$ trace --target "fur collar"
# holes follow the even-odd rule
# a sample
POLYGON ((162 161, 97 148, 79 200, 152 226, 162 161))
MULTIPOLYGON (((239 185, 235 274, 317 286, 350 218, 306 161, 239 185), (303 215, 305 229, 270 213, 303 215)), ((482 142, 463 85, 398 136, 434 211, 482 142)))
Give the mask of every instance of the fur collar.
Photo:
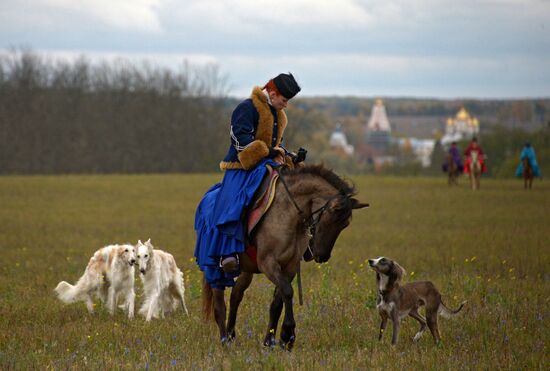
MULTIPOLYGON (((259 121, 256 133, 255 139, 263 141, 271 148, 271 141, 273 129, 273 118, 268 101, 267 97, 259 86, 257 86, 252 89, 251 98, 253 103, 259 114, 259 121)), ((277 140, 276 145, 280 144, 282 139, 283 133, 287 124, 287 118, 284 110, 277 110, 277 117, 278 126, 277 135, 277 140)))

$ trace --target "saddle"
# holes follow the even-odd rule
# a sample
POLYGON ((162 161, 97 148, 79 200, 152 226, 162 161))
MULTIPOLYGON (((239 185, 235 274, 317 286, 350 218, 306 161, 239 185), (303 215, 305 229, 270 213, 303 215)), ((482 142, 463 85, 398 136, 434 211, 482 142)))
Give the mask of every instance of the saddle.
POLYGON ((252 261, 257 264, 257 249, 251 242, 255 229, 259 224, 265 214, 269 209, 275 197, 276 184, 279 177, 279 173, 278 170, 269 165, 267 165, 268 172, 267 173, 255 194, 251 206, 246 214, 247 247, 245 251, 252 261))

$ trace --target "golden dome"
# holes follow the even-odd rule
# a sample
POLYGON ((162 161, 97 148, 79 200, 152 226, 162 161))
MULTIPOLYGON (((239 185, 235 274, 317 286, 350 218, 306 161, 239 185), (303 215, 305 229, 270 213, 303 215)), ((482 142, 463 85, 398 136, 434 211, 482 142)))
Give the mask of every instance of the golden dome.
POLYGON ((447 120, 447 126, 452 126, 454 125, 454 121, 450 116, 447 120))
POLYGON ((379 106, 383 105, 383 100, 379 98, 377 99, 376 100, 375 105, 379 106))
POLYGON ((477 118, 473 118, 472 123, 473 126, 479 126, 479 122, 477 118))
POLYGON ((465 109, 463 106, 456 115, 456 119, 462 121, 466 121, 470 119, 470 115, 469 114, 465 109))

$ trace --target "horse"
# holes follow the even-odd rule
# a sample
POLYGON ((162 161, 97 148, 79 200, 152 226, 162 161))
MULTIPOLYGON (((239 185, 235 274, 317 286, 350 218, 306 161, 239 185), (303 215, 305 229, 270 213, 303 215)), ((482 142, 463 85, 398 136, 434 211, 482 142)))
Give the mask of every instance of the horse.
POLYGON ((276 346, 276 332, 283 305, 285 310, 280 337, 280 344, 283 349, 291 350, 296 339, 295 330, 296 324, 293 312, 293 289, 291 284, 299 269, 302 256, 306 261, 313 260, 319 263, 324 263, 330 259, 333 247, 341 231, 349 225, 353 210, 368 207, 368 204, 361 203, 355 198, 356 192, 353 186, 322 165, 314 165, 292 170, 282 171, 276 187, 276 196, 253 235, 249 237, 252 244, 257 247, 256 263, 245 253, 239 254, 241 272, 231 292, 229 317, 226 325, 226 308, 223 289, 212 288, 204 279, 202 294, 204 319, 208 320, 213 312, 215 321, 218 325, 221 344, 225 344, 234 340, 236 336, 235 327, 238 308, 245 291, 252 282, 253 274, 264 274, 275 286, 273 297, 270 307, 270 317, 264 345, 271 347, 276 346))
POLYGON ((534 176, 533 169, 529 161, 528 157, 524 157, 522 160, 523 168, 523 173, 524 185, 524 189, 531 189, 534 176))
POLYGON ((473 149, 470 153, 469 174, 471 186, 473 190, 477 190, 480 186, 481 168, 481 164, 479 160, 479 152, 473 149))
POLYGON ((458 176, 460 175, 460 171, 458 165, 454 160, 452 153, 448 153, 447 156, 447 163, 448 181, 448 185, 450 186, 454 185, 458 185, 458 176))

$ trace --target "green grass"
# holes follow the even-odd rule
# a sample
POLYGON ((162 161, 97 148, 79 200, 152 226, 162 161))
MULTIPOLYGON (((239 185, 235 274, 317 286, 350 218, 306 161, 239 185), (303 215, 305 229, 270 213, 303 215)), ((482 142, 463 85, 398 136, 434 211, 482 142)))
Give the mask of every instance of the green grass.
MULTIPOLYGON (((550 183, 537 181, 532 192, 523 191, 521 181, 482 180, 482 189, 474 193, 465 186, 449 190, 445 179, 354 177, 361 200, 371 203, 371 208, 356 212, 350 227, 340 235, 329 264, 306 263, 302 269, 305 305, 296 307, 297 340, 293 353, 262 347, 273 285, 262 276, 256 277, 239 311, 237 341, 226 348, 219 345, 217 326, 200 322, 200 273, 193 260, 195 207, 207 188, 222 177, 215 175, 119 176, 58 176, 0 177, 0 369, 64 368, 119 369, 167 368, 212 369, 368 369, 373 368, 420 369, 549 369, 550 328, 550 183), (180 311, 168 318, 147 323, 140 316, 129 322, 121 311, 111 318, 99 303, 96 316, 88 316, 84 303, 62 305, 51 291, 60 280, 77 281, 94 251, 105 244, 149 239, 158 247, 171 252, 184 272, 189 319, 180 311), (428 332, 417 345, 411 341, 417 329, 416 320, 404 319, 399 344, 392 349, 389 332, 380 344, 376 339, 380 317, 375 309, 375 279, 364 260, 381 255, 392 257, 408 270, 407 280, 430 279, 440 288, 448 305, 454 307, 464 299, 469 301, 461 317, 439 322, 444 343, 435 347, 428 332)), ((141 303, 141 285, 137 280, 137 308, 141 303)))

